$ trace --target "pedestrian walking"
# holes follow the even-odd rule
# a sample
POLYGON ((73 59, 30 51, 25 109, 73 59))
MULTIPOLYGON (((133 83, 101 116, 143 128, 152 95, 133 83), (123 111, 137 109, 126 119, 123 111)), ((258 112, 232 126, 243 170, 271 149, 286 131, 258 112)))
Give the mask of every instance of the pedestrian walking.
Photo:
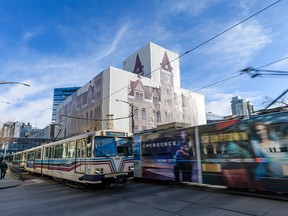
POLYGON ((4 179, 6 174, 6 171, 8 167, 6 163, 3 161, 3 163, 2 161, 0 165, 1 173, 1 179, 4 179))

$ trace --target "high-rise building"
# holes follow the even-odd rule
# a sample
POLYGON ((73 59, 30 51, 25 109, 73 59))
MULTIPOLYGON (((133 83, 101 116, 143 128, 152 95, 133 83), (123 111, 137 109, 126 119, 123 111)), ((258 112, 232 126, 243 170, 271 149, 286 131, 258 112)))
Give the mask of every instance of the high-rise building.
POLYGON ((179 55, 153 43, 148 44, 127 58, 124 62, 123 69, 110 67, 100 73, 60 104, 57 109, 56 116, 56 123, 61 123, 61 127, 63 132, 60 138, 67 137, 85 132, 89 130, 99 130, 113 127, 115 130, 136 131, 140 131, 153 128, 158 125, 173 122, 183 122, 192 126, 206 123, 204 96, 198 93, 193 93, 185 89, 182 89, 180 85, 180 68, 179 55), (107 118, 116 119, 113 121, 107 121, 107 118))
POLYGON ((247 118, 254 112, 253 104, 251 102, 241 98, 240 96, 235 96, 234 98, 233 96, 231 103, 232 115, 243 116, 247 118))
POLYGON ((67 98, 79 89, 81 87, 68 87, 64 88, 54 88, 53 103, 52 116, 52 120, 53 124, 55 122, 56 114, 56 110, 57 106, 61 103, 67 98))

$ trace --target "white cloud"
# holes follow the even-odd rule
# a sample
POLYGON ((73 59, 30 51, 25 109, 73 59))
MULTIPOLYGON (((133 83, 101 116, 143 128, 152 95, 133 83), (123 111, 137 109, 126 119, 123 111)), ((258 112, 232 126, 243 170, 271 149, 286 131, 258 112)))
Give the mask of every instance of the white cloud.
MULTIPOLYGON (((263 96, 261 92, 253 91, 246 92, 240 91, 234 91, 236 92, 229 91, 229 93, 224 92, 221 88, 210 88, 200 91, 205 95, 206 105, 206 110, 215 114, 224 115, 222 116, 230 115, 232 114, 231 107, 231 101, 232 97, 236 96, 240 96, 240 97, 249 101, 253 104, 258 101, 263 98, 263 96)), ((258 104, 253 108, 259 109, 258 104)))
POLYGON ((254 22, 255 23, 249 23, 239 25, 232 30, 222 35, 210 46, 209 51, 210 55, 216 56, 214 64, 218 64, 216 62, 223 64, 224 61, 226 65, 227 64, 232 63, 235 65, 243 65, 247 63, 252 57, 255 54, 272 41, 268 33, 264 30, 262 26, 254 22))
POLYGON ((27 31, 23 34, 22 38, 24 41, 28 41, 32 39, 37 36, 43 32, 43 29, 39 28, 38 29, 31 31, 33 30, 27 31))
MULTIPOLYGON (((126 23, 121 26, 117 32, 111 36, 112 40, 106 39, 106 43, 102 43, 99 47, 88 53, 82 52, 77 57, 73 57, 58 55, 41 55, 34 50, 31 50, 26 47, 15 51, 15 58, 1 59, 1 69, 7 73, 13 74, 12 79, 19 76, 23 78, 22 82, 32 85, 28 88, 20 85, 5 86, 7 90, 0 92, 0 111, 3 115, 15 120, 23 122, 29 122, 34 126, 42 128, 51 122, 52 112, 53 89, 59 87, 82 86, 95 76, 100 72, 109 66, 113 55, 117 55, 117 49, 124 43, 130 43, 125 39, 130 26, 126 23), (106 61, 104 59, 109 56, 106 61)), ((27 40, 36 35, 27 32, 24 38, 27 40)), ((91 40, 91 42, 95 47, 95 41, 91 40)), ((121 63, 121 59, 115 59, 121 63)), ((20 81, 18 80, 8 80, 11 81, 20 81)))
POLYGON ((189 16, 197 16, 203 12, 206 8, 211 7, 212 4, 216 2, 218 2, 218 0, 213 0, 215 1, 209 0, 192 1, 190 0, 179 0, 175 1, 171 1, 171 3, 166 5, 163 9, 166 13, 177 14, 185 14, 189 16))

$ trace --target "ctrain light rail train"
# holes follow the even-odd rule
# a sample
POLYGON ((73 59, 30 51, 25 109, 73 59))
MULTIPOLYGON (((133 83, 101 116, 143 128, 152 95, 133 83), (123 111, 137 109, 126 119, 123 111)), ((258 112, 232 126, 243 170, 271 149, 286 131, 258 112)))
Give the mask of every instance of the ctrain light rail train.
POLYGON ((221 185, 231 188, 251 189, 258 191, 288 193, 288 111, 275 113, 253 116, 248 119, 237 119, 193 127, 164 129, 160 130, 152 130, 138 133, 134 135, 134 178, 140 178, 162 180, 192 182, 196 184, 221 185))
POLYGON ((69 138, 46 144, 19 152, 15 153, 13 156, 12 167, 21 167, 26 171, 52 177, 61 179, 72 182, 87 185, 100 183, 111 184, 125 183, 128 179, 133 177, 133 161, 132 138, 128 132, 122 132, 107 130, 95 131, 69 138))

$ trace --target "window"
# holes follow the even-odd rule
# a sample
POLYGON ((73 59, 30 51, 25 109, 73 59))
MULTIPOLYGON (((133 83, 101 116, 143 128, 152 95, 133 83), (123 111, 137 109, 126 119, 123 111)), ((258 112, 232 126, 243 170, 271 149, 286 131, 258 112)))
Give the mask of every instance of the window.
POLYGON ((134 114, 134 119, 138 119, 138 110, 134 110, 133 116, 134 114))
POLYGON ((157 104, 158 102, 158 97, 157 96, 153 96, 153 104, 157 104))
POLYGON ((91 157, 92 153, 92 137, 88 137, 87 140, 87 157, 91 157))
POLYGON ((102 84, 102 78, 99 78, 95 83, 95 87, 97 88, 101 86, 102 84))
POLYGON ((68 145, 69 144, 65 143, 63 145, 63 153, 62 158, 67 158, 68 152, 68 145))
POLYGON ((35 152, 33 151, 29 151, 28 154, 28 158, 26 159, 30 160, 33 160, 35 155, 35 152))
POLYGON ((94 155, 97 157, 103 157, 115 156, 116 154, 116 145, 115 138, 113 137, 95 137, 94 140, 95 145, 94 148, 94 155))
POLYGON ((80 158, 81 156, 82 142, 81 138, 80 140, 77 140, 76 143, 76 158, 80 158))
POLYGON ((50 158, 54 158, 54 146, 50 146, 49 149, 49 154, 50 158))
POLYGON ((96 94, 96 101, 101 100, 101 91, 98 91, 96 94))
POLYGON ((146 109, 144 108, 142 108, 142 119, 145 120, 146 120, 146 109))
POLYGON ((136 92, 136 100, 138 100, 143 101, 144 97, 143 98, 143 93, 141 92, 136 92))
POLYGON ((73 141, 69 143, 68 146, 68 158, 74 158, 75 156, 75 141, 73 141))
POLYGON ((161 114, 159 110, 157 112, 157 122, 161 122, 161 114))
POLYGON ((94 117, 95 119, 99 119, 100 117, 100 113, 101 109, 100 111, 100 106, 99 106, 95 108, 94 111, 94 117))
POLYGON ((132 154, 132 139, 130 138, 116 138, 117 151, 117 155, 120 156, 131 156, 132 154))
POLYGON ((88 100, 88 104, 89 106, 92 102, 92 100, 93 96, 91 95, 89 95, 88 100))
POLYGON ((35 152, 35 159, 41 159, 41 149, 36 149, 35 152))
POLYGON ((63 154, 63 145, 61 144, 57 145, 55 147, 55 154, 54 158, 62 158, 63 154))

